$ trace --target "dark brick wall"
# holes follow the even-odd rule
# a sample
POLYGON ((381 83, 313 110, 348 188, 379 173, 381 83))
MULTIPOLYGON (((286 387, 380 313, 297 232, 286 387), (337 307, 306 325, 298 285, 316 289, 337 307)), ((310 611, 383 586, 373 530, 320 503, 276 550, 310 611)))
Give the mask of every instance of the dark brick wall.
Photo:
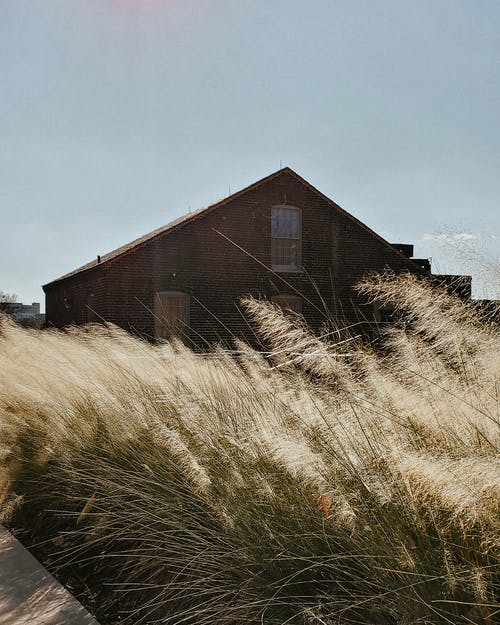
POLYGON ((108 285, 105 265, 90 272, 75 276, 67 280, 44 287, 46 294, 46 324, 50 326, 61 327, 74 324, 82 324, 95 321, 101 321, 100 315, 104 312, 108 285))
POLYGON ((343 313, 349 322, 357 319, 355 308, 361 306, 353 287, 367 271, 387 269, 420 271, 415 265, 360 225, 336 209, 324 198, 289 172, 285 172, 180 228, 110 261, 64 281, 53 283, 47 287, 47 323, 59 327, 72 323, 84 323, 93 319, 88 306, 101 318, 152 339, 154 331, 154 292, 164 290, 184 291, 191 295, 190 330, 188 341, 203 347, 204 342, 222 341, 229 342, 232 335, 251 338, 252 334, 247 321, 238 309, 239 299, 244 295, 269 298, 275 293, 300 291, 303 298, 303 314, 314 330, 318 330, 330 313, 343 313), (267 269, 271 264, 271 206, 284 203, 302 209, 302 262, 305 272, 274 274, 267 269), (234 244, 222 237, 217 231, 229 238, 234 244))

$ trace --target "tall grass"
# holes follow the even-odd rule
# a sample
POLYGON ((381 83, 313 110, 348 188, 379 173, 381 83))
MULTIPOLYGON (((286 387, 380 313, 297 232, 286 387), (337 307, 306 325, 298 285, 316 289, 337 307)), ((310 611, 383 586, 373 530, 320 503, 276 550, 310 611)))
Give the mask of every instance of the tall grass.
POLYGON ((244 304, 273 355, 265 358, 241 343, 238 358, 217 350, 207 357, 194 354, 179 343, 151 346, 114 327, 75 328, 65 332, 22 329, 3 319, 0 332, 0 489, 2 521, 23 534, 37 555, 92 608, 103 623, 270 624, 390 624, 493 623, 498 616, 499 424, 499 333, 469 306, 412 277, 393 277, 367 279, 359 288, 372 299, 394 303, 400 322, 383 333, 374 351, 353 339, 335 343, 334 332, 321 339, 312 335, 298 317, 287 317, 271 305, 251 299, 244 304))

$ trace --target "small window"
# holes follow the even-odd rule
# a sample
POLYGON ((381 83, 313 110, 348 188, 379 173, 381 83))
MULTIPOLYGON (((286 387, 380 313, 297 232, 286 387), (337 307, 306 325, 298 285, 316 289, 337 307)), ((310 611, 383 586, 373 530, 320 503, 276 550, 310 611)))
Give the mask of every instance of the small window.
POLYGON ((271 254, 272 269, 278 271, 299 271, 301 263, 301 212, 298 208, 282 206, 272 207, 271 232, 272 241, 271 254))
POLYGON ((271 301, 275 304, 279 306, 284 312, 291 311, 295 313, 302 314, 302 300, 299 296, 292 294, 279 294, 272 297, 271 301))
POLYGON ((186 335, 189 323, 189 314, 190 298, 188 294, 176 291, 166 291, 155 293, 155 336, 156 340, 167 339, 174 337, 182 338, 186 335))
POLYGON ((86 309, 86 319, 87 323, 93 323, 97 321, 98 317, 95 310, 94 309, 91 305, 87 304, 86 309))
POLYGON ((92 323, 97 321, 97 315, 95 309, 95 301, 94 293, 88 293, 86 301, 86 317, 87 323, 92 323))
POLYGON ((388 304, 383 303, 375 301, 373 304, 373 313, 376 323, 388 323, 394 321, 394 315, 395 311, 393 307, 388 304))

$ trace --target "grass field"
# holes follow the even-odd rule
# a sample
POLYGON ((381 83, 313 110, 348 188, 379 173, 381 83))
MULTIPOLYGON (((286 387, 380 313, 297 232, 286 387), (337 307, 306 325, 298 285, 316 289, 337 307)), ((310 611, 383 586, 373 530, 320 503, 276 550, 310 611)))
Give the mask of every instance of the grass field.
POLYGON ((4 318, 0 332, 0 508, 3 522, 14 529, 51 570, 91 608, 102 623, 239 624, 377 625, 498 623, 500 462, 499 457, 499 331, 473 308, 409 276, 368 279, 360 288, 373 299, 394 303, 401 319, 376 342, 376 350, 353 339, 336 343, 334 328, 325 328, 325 338, 313 337, 298 319, 285 316, 268 303, 246 301, 247 311, 273 355, 267 359, 240 343, 238 359, 216 350, 209 356, 196 355, 178 343, 153 346, 112 327, 95 326, 62 332, 21 329, 4 318))

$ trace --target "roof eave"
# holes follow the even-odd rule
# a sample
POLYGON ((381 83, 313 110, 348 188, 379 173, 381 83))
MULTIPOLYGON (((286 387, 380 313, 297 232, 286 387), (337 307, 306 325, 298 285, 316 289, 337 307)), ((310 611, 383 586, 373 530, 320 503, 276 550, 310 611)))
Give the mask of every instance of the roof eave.
MULTIPOLYGON (((171 229, 167 223, 165 229, 155 234, 154 230, 149 238, 147 234, 139 239, 137 245, 133 245, 123 250, 110 258, 102 258, 101 262, 95 262, 90 266, 85 265, 42 286, 45 293, 47 288, 71 279, 93 270, 98 267, 107 266, 113 261, 126 255, 162 237, 171 233, 200 218, 201 218, 238 197, 266 183, 279 175, 286 173, 294 174, 299 178, 301 177, 288 167, 284 167, 240 190, 190 215, 185 215, 186 218, 177 224, 173 220, 171 229)), ((107 254, 113 254, 115 250, 107 254)), ((183 216, 177 218, 181 220, 183 216)))

